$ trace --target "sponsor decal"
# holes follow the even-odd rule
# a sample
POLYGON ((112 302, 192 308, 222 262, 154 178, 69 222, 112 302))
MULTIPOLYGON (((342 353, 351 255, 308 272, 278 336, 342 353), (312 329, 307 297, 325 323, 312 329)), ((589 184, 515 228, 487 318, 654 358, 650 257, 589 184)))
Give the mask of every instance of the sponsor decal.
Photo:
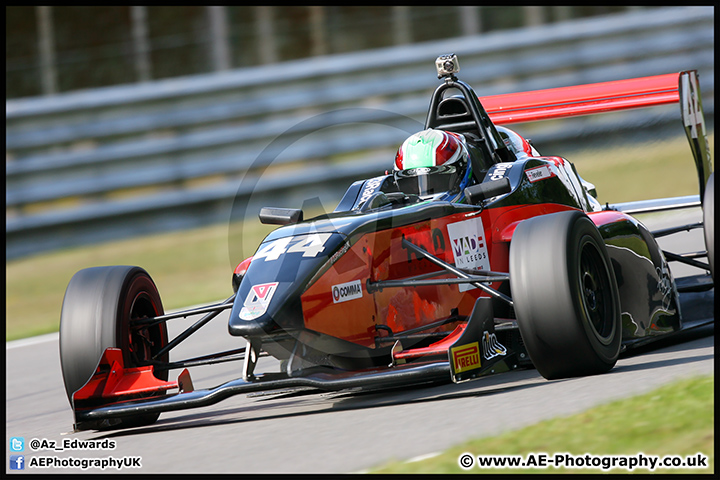
POLYGON ((494 180, 498 180, 504 178, 513 165, 513 163, 508 162, 504 163, 499 163, 494 166, 492 171, 490 175, 490 179, 494 181, 494 180))
POLYGON ((555 175, 551 170, 549 165, 542 165, 542 166, 529 169, 525 171, 526 176, 530 182, 536 182, 536 181, 554 177, 555 175))
POLYGON ((480 359, 479 346, 478 342, 473 342, 473 343, 452 348, 451 351, 451 356, 455 373, 461 373, 465 371, 472 370, 480 367, 481 363, 480 359))
POLYGON ((359 200, 357 203, 358 206, 367 200, 377 191, 384 181, 385 177, 376 177, 376 178, 368 180, 365 184, 359 200))
POLYGON ((334 264, 338 259, 348 251, 350 247, 350 243, 345 243, 339 250, 330 257, 330 264, 334 264))
POLYGON ((332 286, 332 294, 334 303, 340 303, 355 299, 362 298, 363 294, 361 281, 359 280, 332 286))
MULTIPOLYGON (((486 242, 484 236, 484 230, 481 217, 478 216, 471 219, 447 225, 447 229, 450 240, 450 245, 452 249, 456 267, 460 268, 490 270, 490 265, 486 242)), ((458 286, 461 292, 477 288, 467 284, 462 284, 458 286)))
POLYGON ((266 312, 272 298, 278 286, 278 282, 271 283, 267 283, 252 286, 243 304, 243 307, 239 314, 239 318, 243 320, 253 320, 261 316, 266 312))
POLYGON ((502 356, 506 355, 507 351, 505 347, 497 340, 495 333, 490 334, 489 332, 485 331, 482 338, 483 356, 484 359, 489 360, 497 356, 502 356))

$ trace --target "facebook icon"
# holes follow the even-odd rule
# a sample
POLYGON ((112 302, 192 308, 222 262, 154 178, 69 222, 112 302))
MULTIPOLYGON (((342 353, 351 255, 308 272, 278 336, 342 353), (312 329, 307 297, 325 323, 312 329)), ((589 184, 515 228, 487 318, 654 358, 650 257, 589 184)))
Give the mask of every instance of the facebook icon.
POLYGON ((11 455, 10 458, 10 464, 9 466, 11 470, 23 470, 24 468, 24 456, 22 455, 11 455))

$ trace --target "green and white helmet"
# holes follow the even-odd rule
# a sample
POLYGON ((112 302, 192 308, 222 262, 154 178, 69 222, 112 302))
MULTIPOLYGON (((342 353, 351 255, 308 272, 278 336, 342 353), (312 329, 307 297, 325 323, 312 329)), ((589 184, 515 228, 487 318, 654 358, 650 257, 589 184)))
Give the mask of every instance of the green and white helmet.
POLYGON ((463 136, 455 133, 441 130, 428 129, 414 134, 404 141, 397 152, 394 165, 394 177, 400 191, 421 196, 436 195, 445 193, 452 195, 462 191, 470 177, 470 169, 468 165, 468 150, 463 136))

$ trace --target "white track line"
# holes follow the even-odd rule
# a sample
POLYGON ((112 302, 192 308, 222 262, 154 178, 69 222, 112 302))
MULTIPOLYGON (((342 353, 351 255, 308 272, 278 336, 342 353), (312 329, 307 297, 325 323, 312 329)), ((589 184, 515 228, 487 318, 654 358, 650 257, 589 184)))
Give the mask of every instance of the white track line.
MULTIPOLYGON (((55 342, 59 341, 59 332, 54 332, 50 333, 32 337, 6 342, 6 350, 45 343, 55 341, 55 342)), ((183 310, 190 310, 212 304, 218 303, 222 303, 225 299, 214 302, 210 302, 193 306, 170 310, 165 313, 172 313, 183 310)))
POLYGON ((6 342, 6 350, 7 350, 40 344, 53 341, 57 342, 59 338, 59 332, 54 332, 52 333, 46 334, 33 337, 6 342))

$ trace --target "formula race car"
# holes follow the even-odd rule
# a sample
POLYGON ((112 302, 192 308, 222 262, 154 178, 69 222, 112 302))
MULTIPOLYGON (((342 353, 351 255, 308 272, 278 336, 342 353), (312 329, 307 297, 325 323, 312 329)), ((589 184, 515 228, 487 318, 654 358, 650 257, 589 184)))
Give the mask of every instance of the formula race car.
POLYGON ((239 264, 231 278, 235 294, 222 303, 166 315, 152 278, 139 266, 92 267, 75 273, 67 288, 61 313, 60 354, 64 382, 78 431, 152 424, 162 412, 210 405, 235 394, 300 387, 328 390, 388 388, 433 381, 461 382, 514 368, 535 367, 547 380, 597 374, 612 370, 621 351, 685 329, 714 321, 714 195, 713 170, 705 128, 696 71, 481 98, 458 77, 458 57, 446 54, 435 60, 440 84, 432 96, 424 130, 408 138, 399 148, 392 171, 351 185, 334 212, 303 220, 303 210, 274 207, 260 209, 260 221, 281 226, 265 238, 254 255, 239 264), (542 156, 527 139, 501 125, 663 104, 678 103, 698 174, 699 196, 600 206, 591 184, 580 178, 571 162, 559 156, 542 156), (230 311, 228 331, 241 342, 237 349, 171 362, 170 351, 226 309, 230 311), (229 360, 242 360, 242 377, 210 389, 195 390, 187 368, 229 360), (630 214, 703 206, 703 222, 652 232, 630 214), (703 227, 706 252, 673 253, 661 250, 655 238, 703 227), (196 314, 206 314, 176 338, 168 338, 167 321, 196 314), (667 262, 681 262, 698 268, 698 275, 676 280, 667 262), (257 372, 256 366, 261 353, 279 359, 279 372, 257 372), (170 380, 169 370, 182 372, 170 380))

